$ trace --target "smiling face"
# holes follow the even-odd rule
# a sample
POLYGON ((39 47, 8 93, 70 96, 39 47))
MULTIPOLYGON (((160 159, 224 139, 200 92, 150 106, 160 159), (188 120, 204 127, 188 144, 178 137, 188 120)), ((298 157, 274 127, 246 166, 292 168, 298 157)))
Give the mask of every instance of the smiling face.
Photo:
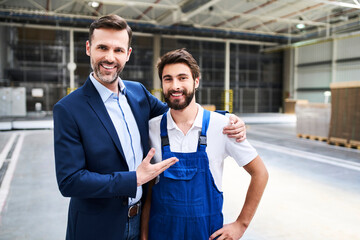
POLYGON ((105 86, 111 90, 117 88, 117 79, 119 75, 122 71, 126 63, 129 59, 132 49, 128 47, 129 38, 128 34, 126 30, 121 30, 107 29, 101 28, 99 29, 95 29, 92 36, 91 45, 89 41, 86 42, 86 52, 89 57, 90 55, 91 66, 94 72, 95 79, 105 86))
POLYGON ((189 67, 184 63, 176 63, 172 64, 168 64, 164 66, 162 76, 162 85, 164 97, 166 102, 171 109, 177 110, 181 110, 185 108, 191 104, 195 104, 195 100, 194 96, 195 92, 195 88, 197 88, 199 84, 199 78, 193 79, 191 71, 189 67))

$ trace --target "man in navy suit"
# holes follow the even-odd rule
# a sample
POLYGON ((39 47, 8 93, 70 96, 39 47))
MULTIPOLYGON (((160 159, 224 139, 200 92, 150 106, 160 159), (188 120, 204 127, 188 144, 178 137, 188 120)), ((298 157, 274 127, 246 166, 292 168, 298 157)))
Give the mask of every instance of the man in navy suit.
MULTIPOLYGON (((53 108, 54 122, 54 135, 56 174, 59 188, 63 196, 71 198, 69 207, 66 239, 95 240, 139 239, 140 223, 141 199, 144 196, 142 186, 176 162, 177 158, 171 158, 156 164, 151 164, 150 160, 154 154, 154 148, 149 151, 148 136, 148 120, 165 112, 169 108, 149 93, 141 83, 121 80, 119 76, 130 56, 132 31, 123 18, 115 15, 108 15, 95 20, 90 26, 89 39, 86 43, 86 52, 90 59, 93 71, 83 86, 58 102, 53 108)), ((240 141, 245 138, 244 125, 237 117, 235 123, 224 128, 224 132, 240 141)))

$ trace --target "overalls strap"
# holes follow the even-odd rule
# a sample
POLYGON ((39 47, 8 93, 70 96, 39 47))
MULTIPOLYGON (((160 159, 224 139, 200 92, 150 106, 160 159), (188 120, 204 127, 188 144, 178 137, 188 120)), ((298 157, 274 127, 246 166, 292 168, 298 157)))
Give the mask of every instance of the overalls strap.
MULTIPOLYGON (((206 149, 207 143, 207 139, 206 135, 209 123, 210 117, 210 113, 208 110, 204 109, 203 113, 202 126, 201 132, 199 132, 199 137, 197 150, 200 151, 205 151, 206 149)), ((162 151, 164 152, 166 151, 170 151, 170 147, 167 129, 167 113, 164 113, 161 120, 160 127, 161 133, 160 131, 161 141, 162 151)))
POLYGON ((162 117, 160 125, 160 127, 161 133, 160 131, 161 141, 162 153, 166 152, 170 152, 170 148, 168 135, 167 128, 167 112, 165 112, 162 117))
POLYGON ((207 143, 207 139, 206 135, 209 123, 210 117, 210 111, 204 109, 203 114, 202 127, 201 131, 199 135, 198 147, 198 151, 205 151, 206 149, 207 143))

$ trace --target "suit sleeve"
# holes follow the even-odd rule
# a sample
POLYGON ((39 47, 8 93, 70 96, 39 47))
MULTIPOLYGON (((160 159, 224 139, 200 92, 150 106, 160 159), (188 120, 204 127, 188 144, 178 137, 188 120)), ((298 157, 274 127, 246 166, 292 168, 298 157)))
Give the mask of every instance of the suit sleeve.
POLYGON ((59 189, 63 196, 68 197, 91 198, 108 198, 120 196, 135 197, 137 185, 136 184, 136 172, 114 172, 110 174, 102 174, 90 171, 86 169, 86 157, 80 132, 78 125, 69 111, 61 103, 57 103, 54 107, 53 111, 54 121, 54 137, 55 157, 56 173, 59 189))

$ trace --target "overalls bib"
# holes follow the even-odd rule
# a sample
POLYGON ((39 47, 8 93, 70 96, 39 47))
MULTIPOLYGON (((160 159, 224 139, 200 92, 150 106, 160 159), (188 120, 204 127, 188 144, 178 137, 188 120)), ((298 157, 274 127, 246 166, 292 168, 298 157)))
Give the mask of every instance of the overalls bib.
POLYGON ((209 167, 209 162, 206 151, 206 134, 209 123, 210 115, 210 111, 204 110, 202 128, 198 143, 197 152, 187 153, 183 153, 171 152, 169 142, 167 130, 167 121, 166 112, 163 116, 161 121, 162 159, 166 159, 175 156, 180 160, 161 174, 159 182, 153 186, 152 191, 151 211, 149 225, 149 240, 208 240, 211 234, 223 227, 223 217, 222 212, 223 200, 223 196, 216 186, 209 167))

